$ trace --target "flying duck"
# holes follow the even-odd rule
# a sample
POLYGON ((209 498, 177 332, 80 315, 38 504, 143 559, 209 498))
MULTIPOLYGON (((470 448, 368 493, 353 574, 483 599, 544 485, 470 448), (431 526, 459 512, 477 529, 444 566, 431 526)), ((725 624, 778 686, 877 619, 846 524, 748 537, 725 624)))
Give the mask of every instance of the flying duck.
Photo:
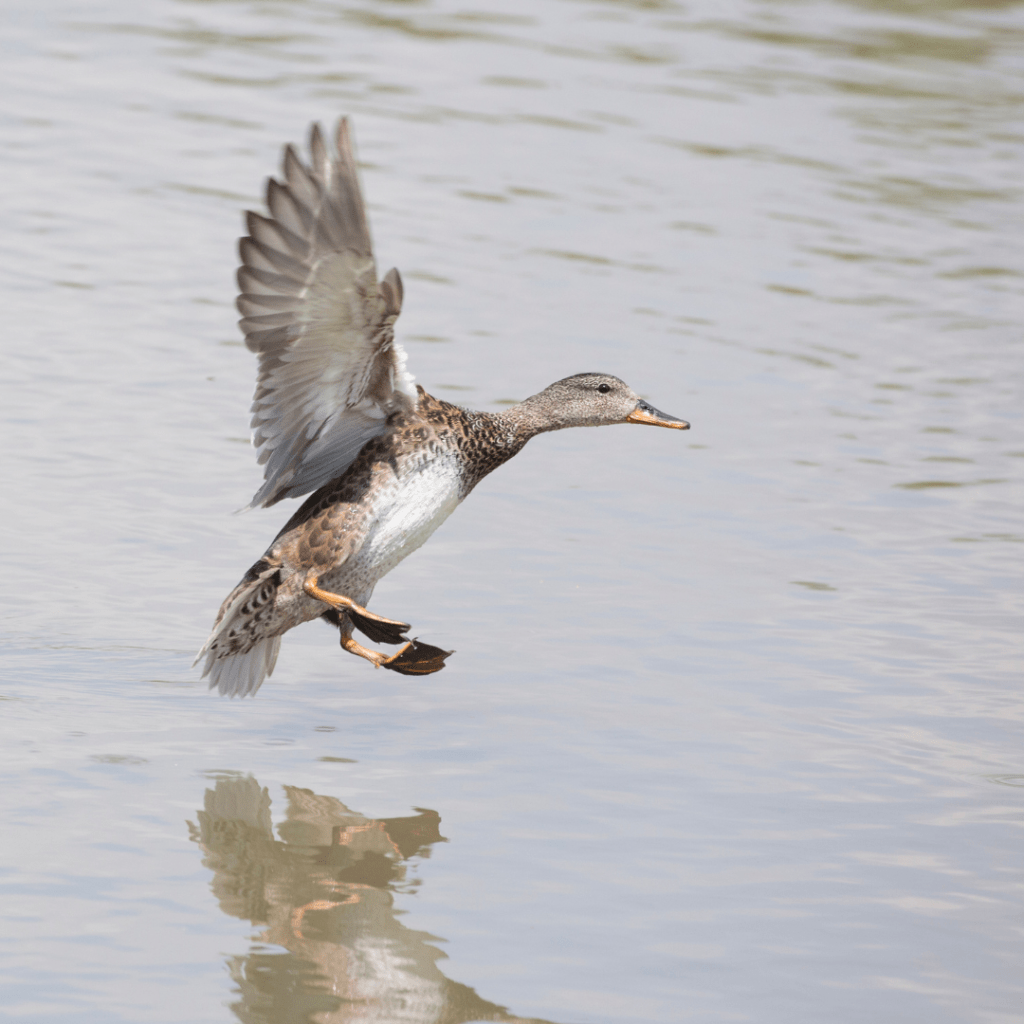
POLYGON ((450 653, 407 636, 410 624, 378 615, 366 608, 377 582, 429 538, 482 478, 517 454, 535 434, 571 427, 634 423, 686 430, 689 423, 654 409, 616 376, 586 372, 562 379, 500 414, 468 410, 430 396, 405 369, 406 356, 394 338, 394 325, 402 307, 403 285, 396 268, 378 280, 347 120, 340 120, 331 153, 317 124, 310 129, 310 164, 305 165, 291 145, 284 149, 282 180, 268 179, 266 198, 270 216, 247 212, 248 236, 241 238, 238 307, 247 345, 260 359, 250 425, 265 479, 248 507, 271 506, 284 499, 309 495, 222 604, 211 633, 195 661, 206 658, 203 674, 222 695, 253 695, 274 667, 284 632, 319 617, 338 628, 343 649, 379 667, 414 676, 439 671, 450 653), (352 636, 355 629, 377 644, 403 645, 391 655, 367 648, 352 636))

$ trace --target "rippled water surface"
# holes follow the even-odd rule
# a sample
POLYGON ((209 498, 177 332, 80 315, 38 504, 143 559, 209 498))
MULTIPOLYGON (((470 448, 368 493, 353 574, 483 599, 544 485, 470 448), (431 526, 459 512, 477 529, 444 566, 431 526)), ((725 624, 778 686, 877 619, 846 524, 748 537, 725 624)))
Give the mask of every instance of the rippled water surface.
POLYGON ((1024 365, 1021 340, 1024 6, 1013 2, 825 0, 148 0, 8 2, 2 52, 3 452, 4 583, 0 605, 2 1015, 11 1020, 67 1022, 446 1022, 539 1019, 558 1024, 1024 1022, 1024 622, 1024 365), (372 671, 317 622, 288 634, 276 673, 253 701, 218 700, 188 667, 222 598, 290 514, 285 506, 234 517, 260 480, 246 434, 254 367, 234 324, 235 240, 284 144, 345 113, 353 119, 380 267, 402 268, 407 300, 397 328, 419 382, 440 398, 490 410, 585 369, 618 373, 657 406, 694 423, 690 433, 624 428, 545 434, 483 484, 427 545, 377 587, 373 607, 455 653, 444 673, 420 679, 372 671))

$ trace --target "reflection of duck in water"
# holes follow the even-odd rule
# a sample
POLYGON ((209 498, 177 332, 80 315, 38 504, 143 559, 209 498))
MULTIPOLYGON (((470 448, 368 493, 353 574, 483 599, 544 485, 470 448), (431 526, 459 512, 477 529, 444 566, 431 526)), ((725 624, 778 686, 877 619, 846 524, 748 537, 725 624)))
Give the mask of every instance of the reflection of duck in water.
POLYGON ((284 631, 320 616, 340 629, 342 648, 375 664, 409 675, 439 671, 450 653, 405 637, 410 625, 371 613, 365 607, 378 580, 424 542, 484 476, 515 455, 537 433, 576 426, 635 423, 685 429, 689 424, 652 408, 617 377, 590 372, 566 378, 499 414, 469 411, 431 397, 405 372, 405 355, 394 341, 394 324, 402 307, 403 287, 397 270, 391 269, 379 283, 346 121, 339 123, 336 154, 329 154, 318 127, 311 131, 311 166, 305 167, 290 146, 285 149, 282 184, 271 179, 266 193, 271 218, 248 214, 249 235, 240 241, 239 306, 248 347, 259 355, 259 379, 253 406, 254 441, 266 478, 251 504, 265 506, 314 491, 223 603, 210 636, 196 660, 206 655, 204 671, 222 694, 253 694, 273 668, 284 631), (405 644, 394 656, 365 648, 351 636, 354 627, 377 643, 405 644))
POLYGON ((431 844, 445 841, 438 831, 440 816, 426 809, 411 817, 373 820, 354 813, 338 800, 289 786, 286 819, 277 829, 280 840, 273 838, 269 793, 250 777, 221 779, 207 792, 197 825, 188 827, 205 852, 204 864, 214 871, 212 888, 226 914, 268 927, 248 955, 228 961, 242 998, 232 1008, 245 1024, 277 1024, 282 1021, 315 1021, 319 1024, 452 1024, 471 1021, 546 1024, 510 1015, 505 1009, 480 998, 474 990, 445 978, 435 963, 445 955, 429 943, 429 934, 411 931, 397 921, 393 895, 405 880, 405 861, 414 856, 428 856, 431 844), (270 952, 262 943, 283 947, 288 952, 270 952))

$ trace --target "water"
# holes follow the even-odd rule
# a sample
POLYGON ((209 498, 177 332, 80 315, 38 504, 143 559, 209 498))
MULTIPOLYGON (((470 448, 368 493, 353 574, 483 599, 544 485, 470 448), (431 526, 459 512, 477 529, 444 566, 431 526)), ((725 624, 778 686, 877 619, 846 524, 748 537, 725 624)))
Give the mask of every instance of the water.
POLYGON ((1021 188, 1024 11, 1019 3, 598 0, 286 2, 18 3, 7 4, 3 46, 4 490, 2 822, 3 1016, 32 1021, 458 1021, 538 1018, 563 1024, 674 1022, 1023 1022, 1020 841, 1024 818, 1022 521, 1021 188), (418 680, 375 671, 339 651, 332 632, 314 623, 287 636, 277 671, 253 702, 216 700, 188 667, 222 598, 289 514, 282 507, 235 517, 260 480, 246 437, 254 365, 233 324, 234 240, 283 144, 345 112, 353 118, 380 267, 400 266, 407 286, 399 332, 418 380, 439 397, 490 410, 584 369, 618 373, 657 406, 694 423, 690 434, 628 428, 546 434, 482 485, 431 541, 378 587, 373 607, 455 654, 444 673, 418 680))

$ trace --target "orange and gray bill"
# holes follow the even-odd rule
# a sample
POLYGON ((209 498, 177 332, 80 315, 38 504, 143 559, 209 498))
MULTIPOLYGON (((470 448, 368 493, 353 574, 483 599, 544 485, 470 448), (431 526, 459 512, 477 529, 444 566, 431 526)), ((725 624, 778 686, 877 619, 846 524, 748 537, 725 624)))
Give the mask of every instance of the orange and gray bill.
POLYGON ((689 422, 669 415, 658 410, 646 402, 640 401, 635 410, 626 417, 626 422, 651 425, 684 430, 691 428, 689 422))

